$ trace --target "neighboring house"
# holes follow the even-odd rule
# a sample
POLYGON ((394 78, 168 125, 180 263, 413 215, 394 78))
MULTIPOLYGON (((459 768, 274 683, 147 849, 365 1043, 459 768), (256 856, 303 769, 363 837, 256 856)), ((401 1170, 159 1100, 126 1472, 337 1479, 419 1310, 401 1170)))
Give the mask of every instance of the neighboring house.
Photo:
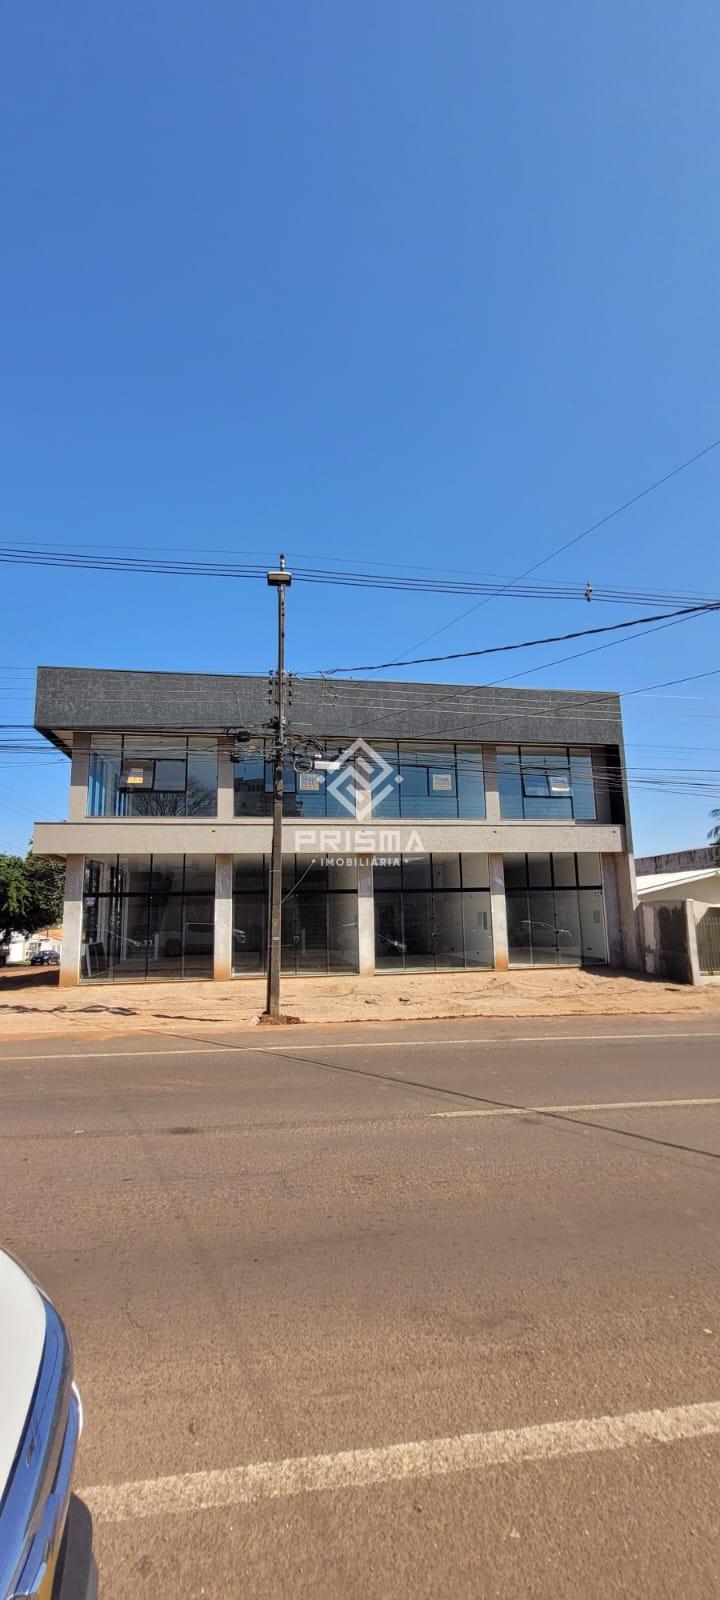
MULTIPOLYGON (((683 943, 689 938, 688 952, 695 948, 696 954, 688 953, 689 969, 694 975, 690 980, 697 983, 702 975, 714 976, 720 973, 720 864, 715 864, 713 848, 699 848, 658 857, 637 859, 637 890, 646 956, 651 955, 650 971, 661 972, 653 952, 660 947, 660 960, 675 961, 678 951, 678 942, 683 943), (687 934, 682 929, 695 930, 687 934)), ((665 966, 665 976, 672 975, 669 967, 665 966)))
MULTIPOLYGON (((720 908, 720 865, 703 867, 689 867, 684 870, 644 873, 639 870, 636 881, 639 901, 682 901, 687 899, 720 908)), ((636 861, 636 869, 640 868, 642 862, 636 861)))
MULTIPOLYGON (((619 698, 612 694, 354 680, 339 682, 293 678, 290 733, 298 759, 285 766, 283 958, 285 971, 302 974, 606 964, 639 965, 630 828, 619 698)), ((33 850, 67 859, 61 982, 258 975, 266 960, 271 791, 268 679, 256 677, 40 668, 34 725, 71 759, 69 820, 36 823, 33 850)))
POLYGON ((9 937, 0 944, 0 961, 5 965, 22 965, 26 959, 26 952, 27 938, 22 932, 11 931, 9 937))
POLYGON ((50 928, 37 931, 32 935, 12 931, 9 941, 0 945, 0 958, 5 965, 17 965, 29 962, 33 954, 40 950, 56 950, 59 954, 62 944, 62 929, 50 928))

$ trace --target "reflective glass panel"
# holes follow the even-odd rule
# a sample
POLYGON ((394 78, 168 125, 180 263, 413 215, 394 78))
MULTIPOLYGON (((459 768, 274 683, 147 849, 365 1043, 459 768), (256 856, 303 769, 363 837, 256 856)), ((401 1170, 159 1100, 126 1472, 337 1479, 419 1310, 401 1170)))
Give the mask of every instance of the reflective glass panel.
POLYGON ((530 910, 527 890, 515 889, 506 894, 507 925, 509 957, 511 965, 532 965, 533 954, 532 949, 530 910))
POLYGON ((217 741, 208 742, 191 738, 188 742, 187 765, 186 812, 187 816, 208 816, 217 814, 218 762, 218 750, 217 741))
POLYGON ((437 890, 446 889, 459 889, 461 885, 460 874, 460 860, 458 854, 442 854, 432 853, 432 878, 433 888, 437 890))
POLYGON ((489 865, 487 853, 464 853, 461 859, 463 889, 489 888, 489 865))
POLYGON ((578 881, 581 887, 600 887, 602 883, 601 866, 600 858, 597 853, 590 852, 586 853, 579 853, 577 857, 578 881))
POLYGON ((482 751, 480 747, 474 748, 457 747, 457 773, 458 817, 467 819, 484 818, 486 813, 485 789, 482 751))
POLYGON ((555 893, 555 918, 556 922, 558 962, 561 965, 580 965, 582 958, 582 942, 577 890, 573 889, 564 890, 558 889, 555 893))
POLYGON ((438 891, 433 894, 432 903, 434 930, 434 950, 436 965, 440 967, 463 967, 465 962, 464 951, 462 905, 462 896, 458 893, 438 891))
POLYGON ((234 763, 234 812, 235 816, 248 815, 269 815, 272 809, 271 797, 266 784, 266 763, 262 754, 251 754, 234 763))
POLYGON ((376 890, 374 904, 376 965, 379 970, 402 968, 405 961, 406 947, 403 936, 402 915, 402 906, 399 893, 387 892, 380 892, 376 890))
POLYGON ((466 966, 493 967, 493 949, 490 895, 485 891, 465 891, 462 896, 463 924, 465 955, 466 966))
POLYGON ((327 965, 330 970, 356 972, 358 965, 358 908, 357 895, 353 893, 334 893, 329 895, 327 900, 328 916, 328 938, 327 965))
POLYGON ((571 887, 575 885, 576 879, 575 856, 571 854, 554 854, 552 858, 554 880, 556 887, 571 887))
POLYGON ((262 893, 238 894, 234 898, 233 921, 233 947, 232 966, 235 973, 263 971, 265 963, 265 952, 267 897, 262 893))
POLYGON ((403 887, 405 891, 412 890, 429 889, 431 885, 431 864, 430 855, 407 855, 402 858, 402 875, 403 887))
POLYGON ((596 812, 592 759, 589 751, 570 751, 570 767, 574 815, 577 820, 595 820, 596 812))
POLYGON ((262 855, 236 857, 234 865, 234 886, 236 891, 263 890, 266 885, 266 863, 262 855))
POLYGON ((498 786, 500 803, 500 814, 503 819, 518 819, 523 817, 523 796, 521 778, 519 752, 517 748, 498 747, 496 754, 498 786))
POLYGON ((182 855, 154 855, 152 859, 152 891, 157 894, 182 893, 184 872, 184 859, 182 855))
POLYGON ((199 856, 187 855, 185 859, 185 870, 184 883, 185 893, 202 893, 214 895, 215 888, 216 865, 214 856, 199 856))
POLYGON ((181 893, 169 894, 161 893, 151 898, 149 912, 147 954, 147 975, 152 978, 165 978, 182 977, 183 931, 183 899, 181 893))
POLYGON ((213 966, 214 934, 214 898, 185 896, 183 908, 183 976, 187 978, 204 978, 212 976, 213 966))
POLYGON ((527 880, 527 873, 526 858, 524 854, 506 854, 503 859, 505 888, 510 889, 525 887, 527 880))
POLYGON ((548 887, 552 885, 552 879, 550 858, 549 854, 528 854, 527 859, 528 882, 530 887, 548 887))

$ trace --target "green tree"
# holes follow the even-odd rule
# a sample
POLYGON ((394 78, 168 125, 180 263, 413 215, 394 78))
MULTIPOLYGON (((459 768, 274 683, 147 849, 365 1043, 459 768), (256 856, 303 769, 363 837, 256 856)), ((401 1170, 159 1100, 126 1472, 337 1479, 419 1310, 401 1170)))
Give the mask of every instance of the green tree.
POLYGON ((716 808, 711 811, 711 816, 716 820, 708 835, 709 840, 715 843, 715 859, 717 864, 720 865, 720 808, 716 808))
POLYGON ((65 862, 54 858, 28 855, 25 859, 17 856, 0 855, 0 939, 6 940, 12 930, 29 935, 41 928, 58 924, 62 917, 65 870, 65 862))

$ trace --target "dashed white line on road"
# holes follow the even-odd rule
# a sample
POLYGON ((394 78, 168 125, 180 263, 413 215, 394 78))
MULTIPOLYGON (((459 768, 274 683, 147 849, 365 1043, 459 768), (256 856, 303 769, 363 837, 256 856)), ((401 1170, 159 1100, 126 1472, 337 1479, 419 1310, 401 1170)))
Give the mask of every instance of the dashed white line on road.
POLYGON ((242 1053, 253 1054, 285 1054, 298 1051, 326 1051, 449 1047, 530 1044, 571 1044, 582 1042, 613 1044, 620 1042, 652 1041, 667 1044, 671 1042, 716 1039, 720 1043, 720 1032, 654 1033, 625 1033, 573 1035, 488 1036, 460 1038, 404 1039, 305 1043, 293 1040, 281 1045, 239 1045, 200 1041, 200 1048, 179 1048, 114 1051, 50 1052, 0 1057, 0 1065, 37 1061, 92 1060, 103 1059, 132 1060, 149 1057, 242 1053))
POLYGON ((458 1109, 429 1113, 432 1119, 524 1116, 535 1113, 540 1114, 586 1112, 626 1111, 643 1109, 682 1108, 720 1105, 720 1097, 687 1099, 665 1099, 592 1103, 558 1104, 519 1106, 493 1106, 480 1108, 458 1109))
POLYGON ((394 1481, 435 1478, 507 1464, 537 1461, 693 1439, 720 1434, 720 1401, 612 1416, 556 1422, 493 1432, 485 1432, 320 1455, 87 1488, 78 1491, 94 1517, 114 1522, 165 1515, 175 1515, 321 1491, 362 1488, 394 1481))

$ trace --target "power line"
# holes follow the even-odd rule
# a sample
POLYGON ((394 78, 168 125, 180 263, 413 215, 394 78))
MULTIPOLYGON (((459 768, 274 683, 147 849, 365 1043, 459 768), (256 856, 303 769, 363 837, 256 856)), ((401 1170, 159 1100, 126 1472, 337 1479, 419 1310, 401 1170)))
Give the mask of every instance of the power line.
POLYGON ((438 655, 401 660, 396 658, 371 665, 366 664, 328 669, 327 674, 330 678, 340 674, 384 670, 392 667, 431 664, 454 660, 480 657, 553 643, 625 629, 641 624, 665 621, 669 618, 698 615, 707 612, 720 610, 720 602, 712 602, 680 608, 676 611, 635 618, 619 623, 572 631, 564 634, 532 639, 510 644, 491 646, 476 650, 466 650, 438 655))
MULTIPOLYGON (((32 550, 22 545, 0 546, 0 563, 9 564, 158 575, 263 580, 266 569, 256 565, 188 560, 179 556, 169 559, 134 557, 99 551, 91 555, 69 549, 32 550)), ((510 580, 500 591, 494 582, 474 580, 409 578, 403 575, 374 572, 338 572, 309 567, 294 569, 294 578, 302 583, 421 594, 474 594, 492 598, 503 592, 512 592, 514 598, 547 600, 552 599, 580 600, 589 598, 587 587, 576 583, 522 586, 522 577, 510 580)), ((650 590, 625 590, 610 586, 594 585, 591 596, 594 602, 604 604, 654 604, 667 605, 709 601, 714 597, 687 592, 668 594, 650 590)))
POLYGON ((408 651, 417 648, 433 639, 488 603, 490 599, 500 597, 564 552, 600 529, 712 452, 720 446, 720 437, 681 463, 628 499, 522 572, 518 577, 497 588, 494 594, 483 600, 408 647, 408 651))

